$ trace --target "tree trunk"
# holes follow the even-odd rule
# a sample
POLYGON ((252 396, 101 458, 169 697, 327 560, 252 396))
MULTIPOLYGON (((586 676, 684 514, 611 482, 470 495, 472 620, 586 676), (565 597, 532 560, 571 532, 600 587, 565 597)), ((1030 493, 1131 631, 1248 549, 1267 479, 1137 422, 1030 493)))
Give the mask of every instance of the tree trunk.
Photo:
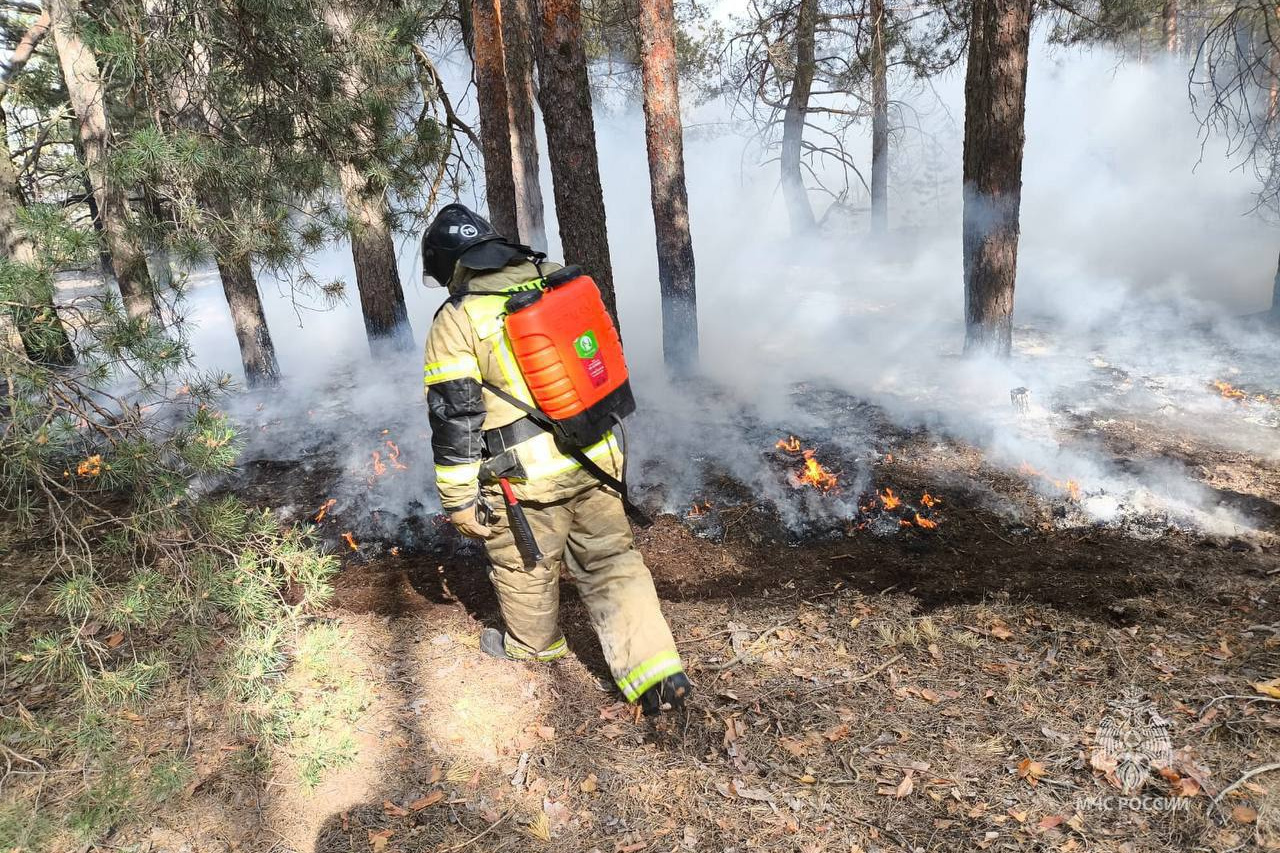
MULTIPOLYGON (((16 309, 12 312, 13 329, 6 330, 6 336, 15 329, 28 358, 35 362, 58 366, 69 366, 75 362, 75 352, 65 328, 57 314, 50 293, 49 298, 38 300, 36 304, 16 309)), ((8 141, 6 114, 0 107, 0 251, 12 262, 35 268, 37 259, 34 246, 18 228, 18 215, 23 203, 8 141)), ((51 23, 48 12, 44 11, 23 36, 12 53, 0 84, 0 100, 7 93, 8 85, 23 69, 48 31, 51 23)), ((9 326, 7 315, 3 325, 9 326)))
MULTIPOLYGON (((250 388, 274 385, 279 382, 280 372, 275 350, 266 320, 259 289, 253 271, 250 257, 223 246, 215 246, 215 260, 235 330, 247 384, 250 388)), ((232 223, 236 217, 234 209, 228 198, 212 197, 203 200, 204 206, 225 222, 232 223)))
MULTIPOLYGON (((48 365, 67 366, 75 363, 75 353, 65 328, 57 314, 50 294, 47 298, 25 300, 32 303, 12 310, 12 321, 28 357, 35 362, 48 365)), ((35 248, 18 227, 18 216, 22 203, 8 141, 7 128, 3 112, 0 112, 0 250, 10 262, 30 267, 33 275, 37 273, 35 248)))
POLYGON ((1162 29, 1165 51, 1169 54, 1176 54, 1178 47, 1178 0, 1164 0, 1162 12, 1162 29))
POLYGON ((501 0, 473 0, 471 5, 474 34, 474 68, 481 127, 481 137, 489 218, 495 229, 506 237, 514 239, 521 237, 518 221, 512 143, 515 130, 512 126, 503 43, 501 0))
POLYGON ((872 80, 872 108, 871 229, 872 234, 883 234, 887 229, 888 213, 889 140, 888 117, 887 62, 885 42, 886 13, 884 0, 870 0, 870 12, 872 23, 871 62, 872 80))
POLYGON ((662 301, 664 358, 669 370, 678 375, 688 375, 697 365, 698 341, 694 257, 689 224, 688 201, 685 175, 676 54, 673 0, 639 0, 640 49, 647 150, 657 248, 659 280, 662 301))
POLYGON ((502 0, 504 56, 510 111, 511 145, 513 153, 513 172, 516 206, 517 229, 520 239, 541 252, 547 249, 544 209, 540 184, 538 146, 536 137, 532 0, 502 0))
POLYGON ((250 260, 247 256, 226 257, 219 255, 216 260, 226 300, 230 309, 247 383, 250 388, 277 385, 280 374, 279 367, 250 260))
MULTIPOLYGON (((350 226, 350 236, 356 280, 366 331, 372 353, 376 358, 385 350, 407 351, 413 349, 414 343, 398 269, 392 229, 384 189, 370 180, 350 157, 350 152, 344 152, 336 166, 350 226)), ((325 20, 341 44, 352 36, 353 22, 350 9, 345 4, 333 3, 325 8, 325 20)), ((367 86, 358 68, 352 68, 342 81, 344 93, 354 101, 363 95, 367 86)), ((353 129, 357 144, 355 151, 372 149, 376 143, 372 129, 359 122, 353 129)))
POLYGON ((48 4, 52 31, 68 95, 78 121, 78 134, 84 153, 86 168, 101 219, 102 233, 126 310, 132 319, 153 317, 157 312, 153 289, 144 255, 129 233, 131 218, 124 189, 107 173, 109 129, 105 105, 105 90, 100 77, 96 56, 75 30, 75 18, 79 10, 78 0, 51 0, 48 4))
POLYGON ((351 226, 350 237, 357 283, 366 331, 372 351, 376 357, 385 346, 400 351, 412 350, 414 343, 396 260, 396 252, 384 197, 381 193, 373 195, 364 176, 354 164, 346 163, 340 166, 340 180, 351 226))
POLYGON ((1276 273, 1273 279, 1273 300, 1271 306, 1270 312, 1275 319, 1280 320, 1280 260, 1278 260, 1276 273))
POLYGON ((1017 263, 1028 51, 1033 0, 975 0, 972 10, 965 92, 963 251, 966 304, 966 352, 988 352, 1005 358, 1011 353, 1012 319, 1017 263))
POLYGON ((803 178, 801 161, 803 150, 803 133, 815 70, 815 34, 818 12, 818 0, 800 0, 795 39, 796 59, 792 85, 784 113, 780 155, 782 192, 788 208, 793 236, 814 231, 816 223, 803 178))
POLYGON ((616 298, 614 288, 586 62, 582 42, 581 9, 578 0, 543 0, 541 7, 541 37, 538 50, 539 86, 538 96, 546 132, 559 230, 566 262, 582 266, 598 285, 608 310, 617 323, 616 298))

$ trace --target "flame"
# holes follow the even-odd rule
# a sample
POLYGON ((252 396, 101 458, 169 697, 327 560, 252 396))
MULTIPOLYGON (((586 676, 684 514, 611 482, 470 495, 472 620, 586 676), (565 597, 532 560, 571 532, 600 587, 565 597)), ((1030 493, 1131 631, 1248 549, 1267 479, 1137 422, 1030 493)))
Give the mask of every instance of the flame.
POLYGON ((804 469, 798 478, 800 484, 807 484, 825 492, 834 489, 838 484, 837 476, 823 467, 815 458, 815 451, 811 449, 803 451, 804 461, 804 469))
POLYGON ((386 466, 381 459, 381 453, 378 451, 372 451, 372 463, 374 475, 375 477, 379 477, 385 474, 387 470, 386 466))
POLYGON ((914 516, 914 520, 916 525, 923 529, 934 529, 938 527, 938 523, 923 517, 917 512, 914 516))
POLYGON ((1040 478, 1051 484, 1057 489, 1066 493, 1069 499, 1078 500, 1082 497, 1082 491, 1078 482, 1074 480, 1058 480, 1039 471, 1025 461, 1020 464, 1018 472, 1029 478, 1040 478))
POLYGON ((100 475, 104 467, 101 455, 96 454, 81 461, 77 467, 77 474, 82 477, 95 477, 100 475))
POLYGON ((399 546, 393 546, 390 550, 390 555, 397 558, 400 554, 401 550, 399 546))
POLYGON ((775 448, 792 453, 797 453, 801 451, 801 442, 796 436, 792 435, 785 439, 781 439, 776 443, 775 448))
POLYGON ((1222 398, 1244 401, 1248 399, 1247 393, 1222 380, 1213 380, 1212 387, 1216 389, 1222 398))
POLYGON ((894 494, 891 488, 887 487, 883 493, 879 495, 880 499, 885 510, 892 510, 896 508, 901 504, 901 500, 894 494))
POLYGON ((385 443, 388 449, 388 460, 396 470, 407 470, 407 466, 400 461, 400 450, 396 444, 388 439, 385 443))
POLYGON ((342 534, 343 539, 352 551, 357 551, 359 547, 354 538, 352 533, 349 531, 342 534))
POLYGON ((699 517, 704 515, 712 509, 712 502, 706 501, 700 503, 694 500, 688 513, 688 517, 699 517))
POLYGON ((337 499, 329 498, 320 508, 316 514, 313 517, 314 522, 319 523, 324 519, 331 508, 336 505, 337 499))
POLYGON ((932 508, 936 505, 941 503, 941 499, 933 496, 926 491, 921 498, 921 503, 927 508, 932 508))

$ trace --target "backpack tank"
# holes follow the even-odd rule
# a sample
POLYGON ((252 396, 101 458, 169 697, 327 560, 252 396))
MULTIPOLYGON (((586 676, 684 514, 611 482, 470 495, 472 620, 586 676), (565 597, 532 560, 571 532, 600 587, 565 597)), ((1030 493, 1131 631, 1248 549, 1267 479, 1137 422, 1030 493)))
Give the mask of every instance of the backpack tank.
POLYGON ((505 326, 512 350, 526 383, 539 408, 555 422, 565 439, 580 448, 596 442, 613 426, 614 419, 631 414, 635 407, 620 337, 604 305, 596 283, 576 267, 567 267, 547 277, 544 289, 520 292, 508 300, 505 326))

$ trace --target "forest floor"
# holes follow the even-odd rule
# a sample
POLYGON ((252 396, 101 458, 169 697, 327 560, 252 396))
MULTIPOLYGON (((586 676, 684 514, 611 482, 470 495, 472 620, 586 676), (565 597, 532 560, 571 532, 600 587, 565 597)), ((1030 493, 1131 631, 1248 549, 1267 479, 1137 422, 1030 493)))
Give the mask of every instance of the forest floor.
MULTIPOLYGON (((1280 553, 1273 532, 1280 523, 1280 473, 1273 461, 1155 421, 1091 419, 1088 439, 1128 465, 1177 458, 1224 508, 1249 513, 1256 526, 1230 536, 1134 516, 1106 525, 1079 520, 1080 504, 1097 496, 988 463, 979 448, 927 431, 876 426, 885 451, 864 458, 866 491, 852 515, 797 535, 775 506, 732 477, 710 478, 699 503, 636 534, 697 691, 687 711, 655 721, 636 717, 613 688, 583 607, 566 580, 561 619, 573 653, 554 665, 520 666, 488 659, 476 648, 476 634, 499 618, 480 549, 455 539, 440 521, 384 504, 357 523, 348 497, 337 499, 316 530, 346 561, 325 620, 340 631, 366 710, 352 729, 355 758, 309 791, 288 761, 251 773, 235 763, 239 744, 213 702, 194 708, 198 777, 153 826, 114 840, 117 849, 313 851, 639 851, 1229 850, 1280 846, 1280 688, 1266 682, 1280 675, 1280 553), (1163 756, 1132 796, 1121 796, 1121 772, 1098 745, 1127 712, 1140 734, 1134 748, 1163 756), (890 512, 885 490, 904 502, 890 512)), ((304 520, 323 508, 346 473, 307 418, 276 416, 266 407, 258 430, 290 432, 257 455, 252 447, 234 491, 259 502, 288 493, 282 515, 304 520)), ((421 439, 390 428, 350 439, 355 458, 397 436, 396 460, 423 453, 421 439)), ((761 458, 781 471, 803 464, 795 453, 765 450, 761 458)), ((842 470, 860 464, 832 448, 819 456, 842 470)), ((837 500, 797 483, 808 501, 837 500)))

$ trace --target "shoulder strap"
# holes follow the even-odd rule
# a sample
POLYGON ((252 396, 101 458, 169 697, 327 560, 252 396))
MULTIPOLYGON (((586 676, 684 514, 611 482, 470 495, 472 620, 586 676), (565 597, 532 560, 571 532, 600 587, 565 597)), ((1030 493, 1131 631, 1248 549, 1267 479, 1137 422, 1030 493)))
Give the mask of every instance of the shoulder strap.
MULTIPOLYGON (((644 511, 629 499, 625 474, 626 466, 624 457, 622 478, 613 477, 587 456, 582 449, 558 442, 560 449, 576 461, 587 471, 604 484, 618 491, 628 514, 639 523, 645 526, 652 525, 652 520, 644 511)), ((493 384, 482 380, 482 386, 503 400, 524 412, 534 424, 558 438, 559 434, 554 422, 543 412, 493 384)), ((620 422, 615 419, 615 424, 620 427, 620 422)), ((625 454, 625 443, 623 449, 625 454)))

